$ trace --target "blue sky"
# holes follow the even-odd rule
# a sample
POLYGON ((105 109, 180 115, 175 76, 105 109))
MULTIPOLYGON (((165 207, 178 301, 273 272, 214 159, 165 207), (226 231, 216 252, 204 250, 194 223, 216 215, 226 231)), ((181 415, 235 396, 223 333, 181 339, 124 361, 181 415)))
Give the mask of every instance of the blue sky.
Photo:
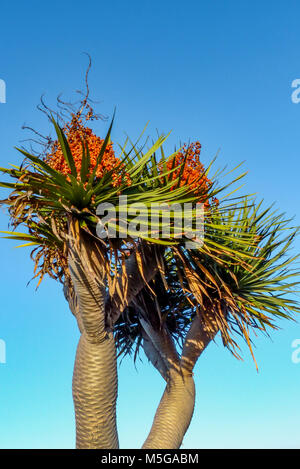
MULTIPOLYGON (((177 1, 70 1, 45 3, 30 0, 9 2, 1 5, 0 56, 0 76, 7 84, 7 103, 0 105, 0 166, 21 161, 13 147, 29 135, 20 128, 25 123, 46 132, 48 123, 35 107, 44 92, 50 104, 61 91, 67 97, 82 86, 87 61, 82 52, 88 52, 93 60, 90 82, 92 97, 99 102, 96 109, 109 116, 117 105, 117 117, 112 139, 121 141, 125 132, 136 137, 149 119, 149 135, 172 130, 169 145, 198 138, 203 146, 203 162, 207 164, 220 148, 218 165, 231 167, 245 160, 244 168, 249 171, 243 192, 255 193, 268 204, 276 201, 276 206, 300 223, 299 208, 300 105, 291 102, 292 81, 300 77, 300 58, 299 1, 287 1, 177 1)), ((32 276, 32 265, 27 252, 14 249, 12 242, 0 240, 1 279, 0 339, 6 340, 7 364, 0 364, 0 448, 74 448, 74 421, 71 392, 72 369, 78 334, 59 285, 47 279, 36 293, 34 285, 25 286, 32 276)), ((245 347, 244 362, 237 362, 219 343, 210 345, 196 367, 197 402, 193 421, 184 441, 184 448, 300 448, 299 406, 300 364, 292 363, 292 341, 300 337, 299 323, 280 322, 281 330, 272 334, 272 340, 261 337, 257 339, 256 357, 259 365, 258 375, 245 347)), ((161 377, 144 360, 135 367, 129 359, 121 364, 118 409, 120 440, 122 448, 140 447, 145 438, 164 387, 161 377)), ((0 228, 7 229, 7 216, 0 210, 0 228)), ((107 125, 100 122, 97 130, 101 136, 107 125)), ((295 253, 300 249, 299 239, 295 244, 295 253)))

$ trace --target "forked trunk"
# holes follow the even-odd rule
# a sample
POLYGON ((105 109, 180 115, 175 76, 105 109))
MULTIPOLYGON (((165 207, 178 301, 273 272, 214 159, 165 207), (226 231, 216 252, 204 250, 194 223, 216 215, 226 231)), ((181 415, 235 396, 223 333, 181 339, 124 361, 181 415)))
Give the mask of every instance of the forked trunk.
POLYGON ((167 382, 165 390, 158 407, 154 419, 150 432, 142 448, 145 449, 176 449, 180 448, 185 434, 190 424, 193 415, 195 403, 195 386, 193 376, 193 370, 198 358, 218 332, 218 328, 212 319, 211 329, 207 329, 197 315, 193 321, 187 334, 183 348, 181 358, 178 357, 175 347, 170 335, 164 330, 156 331, 143 319, 139 320, 144 330, 145 353, 167 382))
MULTIPOLYGON (((76 420, 76 447, 91 449, 115 449, 119 447, 116 423, 117 375, 117 365, 115 343, 112 332, 107 331, 105 303, 106 292, 105 287, 105 260, 98 244, 80 230, 78 223, 70 221, 70 232, 69 268, 74 290, 75 303, 69 298, 70 307, 76 316, 81 334, 77 350, 73 378, 73 392, 76 420)), ((199 318, 195 318, 186 337, 181 358, 179 357, 170 333, 165 327, 155 331, 147 320, 141 316, 140 321, 142 327, 146 354, 168 383, 159 405, 148 437, 143 445, 143 449, 178 449, 190 424, 195 404, 195 386, 193 378, 193 369, 198 358, 217 332, 217 326, 207 331, 203 326, 199 318)), ((128 298, 119 305, 121 312, 131 297, 130 293, 128 298)), ((137 282, 135 290, 139 290, 141 282, 137 282)), ((129 279, 132 284, 133 278, 129 274, 129 279)), ((115 301, 114 308, 119 303, 115 301)))
POLYGON ((190 424, 194 410, 195 400, 195 387, 192 372, 184 370, 181 365, 181 361, 171 336, 167 329, 154 330, 150 323, 140 317, 140 322, 143 328, 144 348, 146 355, 167 382, 165 390, 158 407, 154 419, 150 432, 142 448, 145 449, 176 449, 180 448, 183 438, 190 424))

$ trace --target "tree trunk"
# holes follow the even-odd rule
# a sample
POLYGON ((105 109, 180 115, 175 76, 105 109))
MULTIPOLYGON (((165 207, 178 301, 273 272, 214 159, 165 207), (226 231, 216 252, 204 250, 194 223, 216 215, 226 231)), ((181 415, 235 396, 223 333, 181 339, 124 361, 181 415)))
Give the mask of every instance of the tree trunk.
POLYGON ((184 436, 190 424, 194 410, 195 400, 195 387, 192 375, 183 375, 171 372, 171 378, 167 385, 157 410, 149 435, 142 448, 145 449, 176 449, 180 448, 184 436))
POLYGON ((166 330, 154 331, 149 324, 142 319, 140 321, 146 335, 145 347, 145 352, 149 359, 158 370, 164 378, 167 376, 167 384, 163 395, 156 412, 150 432, 142 448, 145 449, 176 449, 180 448, 182 441, 191 421, 193 415, 195 403, 195 386, 193 376, 193 370, 198 358, 218 332, 218 328, 213 319, 211 329, 208 331, 197 315, 191 324, 190 328, 185 339, 181 359, 177 359, 175 348, 171 337, 166 330), (168 369, 167 373, 161 364, 168 369))
POLYGON ((76 447, 90 449, 115 449, 119 447, 116 423, 117 375, 117 365, 115 343, 113 334, 105 329, 105 292, 103 259, 96 244, 89 240, 81 231, 75 223, 70 228, 70 238, 69 269, 77 300, 79 326, 82 331, 77 350, 73 378, 73 394, 76 422, 76 447))
POLYGON ((178 449, 181 445, 184 436, 190 424, 194 409, 195 401, 195 387, 193 378, 191 372, 185 372, 181 367, 181 362, 170 334, 166 328, 162 328, 156 331, 146 320, 141 317, 140 322, 144 331, 144 336, 145 352, 151 362, 158 370, 167 383, 164 393, 158 406, 150 432, 142 448, 145 449, 178 449))
POLYGON ((77 350, 73 378, 73 396, 75 408, 76 420, 76 447, 88 449, 114 449, 118 448, 118 439, 116 423, 117 376, 115 345, 113 335, 110 333, 102 342, 96 343, 90 343, 85 332, 80 338, 77 350))

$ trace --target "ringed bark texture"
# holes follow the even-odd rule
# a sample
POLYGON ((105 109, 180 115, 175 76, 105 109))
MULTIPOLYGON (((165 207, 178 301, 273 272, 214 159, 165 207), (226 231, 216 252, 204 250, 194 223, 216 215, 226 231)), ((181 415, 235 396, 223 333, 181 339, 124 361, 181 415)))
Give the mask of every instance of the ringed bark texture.
POLYGON ((167 385, 157 410, 149 435, 142 448, 145 449, 176 449, 180 448, 182 441, 191 421, 193 415, 195 403, 195 385, 193 377, 193 371, 196 361, 217 333, 219 328, 213 323, 211 330, 207 331, 204 327, 197 315, 192 323, 186 338, 180 361, 178 362, 170 335, 166 341, 167 335, 162 333, 162 331, 151 331, 151 327, 143 319, 141 323, 147 336, 145 337, 147 346, 145 351, 148 357, 164 378, 167 376, 167 385), (167 374, 161 366, 161 361, 168 370, 167 374), (150 341, 150 345, 146 341, 150 341))
POLYGON ((76 448, 81 449, 116 449, 119 447, 116 423, 117 376, 116 357, 114 338, 111 332, 101 343, 91 343, 84 332, 80 338, 76 356, 73 379, 73 396, 75 408, 76 420, 76 448))
MULTIPOLYGON (((79 342, 76 355, 73 378, 73 394, 76 422, 76 448, 81 449, 115 449, 119 447, 116 423, 117 375, 117 365, 115 343, 113 334, 105 330, 105 295, 104 272, 97 250, 78 230, 76 242, 71 245, 69 257, 69 268, 76 295, 82 333, 79 342)), ((76 238, 73 229, 73 239, 76 238)))
POLYGON ((180 448, 184 436, 190 424, 194 410, 195 402, 195 385, 192 375, 183 376, 178 373, 172 376, 170 381, 167 385, 157 410, 150 433, 143 446, 142 449, 176 449, 180 448))

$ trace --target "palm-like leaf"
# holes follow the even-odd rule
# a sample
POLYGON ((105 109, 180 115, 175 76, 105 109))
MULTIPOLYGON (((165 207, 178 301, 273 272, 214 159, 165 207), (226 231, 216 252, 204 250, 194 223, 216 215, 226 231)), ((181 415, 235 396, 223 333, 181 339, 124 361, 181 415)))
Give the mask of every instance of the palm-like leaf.
MULTIPOLYGON (((236 329, 245 337, 250 347, 249 327, 265 330, 267 326, 274 327, 274 319, 278 316, 289 318, 299 309, 295 301, 289 298, 289 294, 298 284, 289 280, 297 274, 288 268, 295 259, 283 259, 295 235, 295 230, 287 233, 285 240, 280 237, 287 224, 283 217, 259 209, 253 202, 246 199, 232 199, 232 184, 242 178, 243 174, 223 186, 218 186, 216 178, 212 177, 209 185, 199 194, 192 190, 188 184, 181 185, 186 156, 178 167, 175 163, 174 153, 166 159, 163 148, 166 137, 161 135, 146 152, 131 143, 128 151, 126 142, 121 148, 120 164, 107 172, 99 180, 97 171, 110 140, 112 122, 103 143, 94 168, 90 168, 90 150, 86 141, 82 140, 81 170, 77 169, 67 137, 57 123, 53 121, 62 153, 70 171, 67 177, 54 169, 48 162, 20 149, 25 159, 20 167, 0 168, 6 174, 15 182, 1 182, 0 186, 12 190, 10 196, 1 203, 8 205, 13 228, 24 225, 29 229, 27 234, 12 232, 5 234, 12 239, 24 240, 26 245, 36 245, 33 254, 35 261, 35 275, 40 277, 39 283, 46 273, 62 281, 68 274, 67 252, 68 248, 68 223, 71 218, 76 218, 82 228, 95 238, 98 219, 96 212, 99 203, 109 202, 115 205, 117 215, 122 208, 119 204, 119 194, 126 195, 128 203, 136 202, 143 203, 147 209, 157 203, 207 203, 204 215, 204 244, 197 249, 188 250, 185 246, 186 236, 153 239, 148 218, 137 238, 129 233, 127 240, 122 239, 99 241, 108 254, 107 259, 108 286, 118 277, 118 268, 124 261, 124 250, 129 248, 130 252, 138 252, 134 247, 138 244, 155 242, 167 246, 159 266, 160 274, 139 295, 135 307, 145 311, 157 328, 163 321, 178 339, 195 314, 200 314, 209 326, 212 311, 225 343, 236 354, 237 345, 231 333, 236 329), (231 192, 218 204, 211 203, 215 196, 229 187, 231 192), (116 173, 119 182, 116 188, 115 181, 116 173), (159 149, 162 157, 156 156, 159 149)), ((141 341, 140 328, 135 309, 129 308, 117 325, 116 334, 120 348, 128 352, 135 340, 141 341)), ((193 222, 197 216, 194 209, 190 213, 193 222)), ((133 216, 127 214, 126 223, 132 222, 133 216)), ((156 229, 163 229, 160 220, 156 229)))
POLYGON ((136 312, 136 306, 149 318, 154 328, 158 329, 164 323, 177 340, 184 337, 186 329, 195 315, 199 314, 209 328, 212 314, 221 332, 224 344, 240 359, 239 347, 234 337, 235 332, 244 336, 253 355, 250 334, 252 328, 267 333, 268 328, 277 329, 276 318, 294 319, 294 314, 300 312, 299 304, 295 295, 299 285, 299 270, 289 268, 300 256, 289 256, 289 249, 299 229, 289 228, 289 221, 282 215, 272 212, 270 208, 266 210, 260 210, 261 204, 254 205, 245 200, 244 204, 229 212, 221 217, 223 224, 227 228, 229 236, 224 236, 224 243, 233 251, 237 249, 235 238, 239 240, 240 235, 247 233, 250 239, 242 246, 238 241, 238 251, 243 250, 245 257, 235 262, 225 249, 217 258, 204 250, 186 250, 183 244, 165 254, 165 282, 158 273, 151 285, 152 293, 146 287, 137 298, 137 305, 128 309, 125 316, 118 321, 116 335, 120 353, 130 353, 136 345, 136 354, 142 339, 142 329, 139 323, 139 316, 136 312))

